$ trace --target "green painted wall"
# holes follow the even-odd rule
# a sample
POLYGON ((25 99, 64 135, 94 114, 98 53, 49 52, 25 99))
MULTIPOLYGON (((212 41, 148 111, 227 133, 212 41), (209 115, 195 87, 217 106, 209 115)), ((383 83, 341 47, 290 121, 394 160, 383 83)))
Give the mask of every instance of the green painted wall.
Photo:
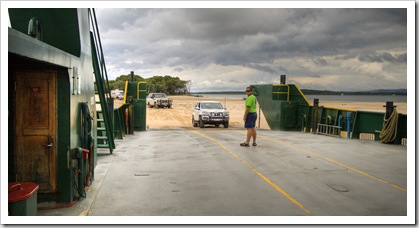
MULTIPOLYGON (((72 158, 75 158, 75 152, 81 145, 81 128, 80 123, 81 103, 87 103, 90 110, 90 115, 96 117, 96 109, 93 72, 91 55, 88 9, 10 9, 9 13, 12 27, 9 31, 9 94, 14 85, 12 75, 14 71, 27 70, 53 70, 57 72, 57 177, 58 192, 54 194, 38 194, 39 201, 55 201, 61 204, 65 204, 74 201, 75 192, 73 188, 74 180, 74 173, 69 165, 72 158), (42 20, 44 43, 26 35, 27 28, 29 19, 34 16, 42 20)), ((9 136, 9 181, 14 181, 13 159, 14 155, 14 138, 9 136)), ((9 134, 14 135, 14 110, 13 101, 8 104, 11 115, 9 119, 9 134)), ((96 121, 92 121, 92 137, 96 139, 96 121)), ((96 164, 96 145, 93 152, 94 164, 96 164)))
MULTIPOLYGON (((345 134, 350 138, 359 139, 361 133, 374 134, 376 142, 380 140, 379 136, 383 126, 384 112, 371 112, 336 108, 323 106, 315 107, 310 104, 300 89, 295 84, 282 84, 278 85, 268 84, 262 85, 252 85, 252 87, 268 124, 271 130, 294 130, 317 133, 319 129, 316 130, 318 124, 322 124, 325 129, 337 129, 330 132, 334 135, 337 132, 336 136, 345 134), (348 129, 353 134, 348 134, 348 129), (350 119, 346 116, 350 114, 350 119)), ((403 138, 407 138, 407 115, 398 114, 397 134, 394 143, 400 144, 403 138)))
POLYGON ((291 96, 288 95, 288 85, 283 86, 279 86, 270 84, 265 84, 263 85, 252 85, 253 90, 256 97, 266 119, 270 129, 275 130, 296 130, 298 125, 299 117, 298 119, 300 106, 308 107, 304 97, 301 94, 297 95, 297 91, 291 90, 291 96))
POLYGON ((38 8, 19 8, 17 9, 9 9, 9 15, 12 28, 26 34, 28 33, 28 23, 32 17, 36 17, 42 23, 43 33, 43 41, 46 43, 71 54, 79 57, 81 53, 80 36, 78 18, 78 9, 58 9, 50 8, 52 9, 38 8))

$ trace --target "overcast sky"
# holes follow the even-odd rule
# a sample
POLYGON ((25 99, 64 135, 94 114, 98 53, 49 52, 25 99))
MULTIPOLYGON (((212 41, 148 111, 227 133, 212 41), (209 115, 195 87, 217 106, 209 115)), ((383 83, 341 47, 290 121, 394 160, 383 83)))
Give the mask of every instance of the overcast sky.
POLYGON ((168 75, 192 81, 191 92, 212 91, 242 91, 247 85, 279 83, 281 74, 287 75, 287 83, 295 83, 302 89, 340 90, 350 91, 358 90, 407 88, 407 9, 350 8, 332 9, 321 8, 313 9, 295 8, 291 9, 277 8, 250 9, 226 8, 201 9, 167 8, 149 8, 105 9, 95 8, 97 16, 109 79, 132 72, 145 78, 157 75, 168 75))

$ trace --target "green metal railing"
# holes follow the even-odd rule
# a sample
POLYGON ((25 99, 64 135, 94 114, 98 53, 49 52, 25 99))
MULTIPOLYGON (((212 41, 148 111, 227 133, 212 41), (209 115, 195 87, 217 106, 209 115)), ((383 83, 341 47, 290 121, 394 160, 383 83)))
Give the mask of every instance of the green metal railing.
POLYGON ((109 148, 111 154, 115 148, 113 126, 113 99, 111 96, 110 90, 103 52, 95 13, 94 9, 89 9, 89 11, 93 32, 90 32, 92 52, 92 57, 93 67, 96 83, 97 94, 98 94, 101 107, 101 111, 99 111, 97 117, 98 121, 98 125, 104 124, 103 126, 99 126, 99 131, 104 132, 104 135, 97 135, 98 139, 97 148, 109 148))

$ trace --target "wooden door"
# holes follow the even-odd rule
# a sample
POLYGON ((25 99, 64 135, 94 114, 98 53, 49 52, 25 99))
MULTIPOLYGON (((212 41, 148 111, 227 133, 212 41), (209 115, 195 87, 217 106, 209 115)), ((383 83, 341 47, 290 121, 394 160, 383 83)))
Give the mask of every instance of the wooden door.
POLYGON ((44 71, 42 72, 18 72, 15 74, 16 84, 16 136, 16 143, 15 164, 17 175, 17 181, 20 182, 26 181, 38 183, 40 192, 56 192, 56 92, 56 72, 44 71))

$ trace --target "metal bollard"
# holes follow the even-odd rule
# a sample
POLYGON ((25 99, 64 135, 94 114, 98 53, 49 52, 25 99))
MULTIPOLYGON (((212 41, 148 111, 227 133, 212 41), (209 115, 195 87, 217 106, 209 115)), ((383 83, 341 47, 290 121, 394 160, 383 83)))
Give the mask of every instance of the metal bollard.
POLYGON ((339 115, 338 120, 338 127, 339 125, 338 134, 340 138, 341 134, 341 129, 342 125, 341 127, 342 122, 340 121, 344 118, 343 117, 342 115, 339 115))
POLYGON ((131 71, 130 74, 130 82, 134 82, 135 81, 134 76, 134 71, 131 71))
POLYGON ((286 84, 286 75, 281 75, 280 78, 280 84, 286 84))
POLYGON ((347 116, 346 114, 347 120, 347 138, 350 138, 351 124, 351 112, 347 112, 347 116))
POLYGON ((386 101, 386 105, 382 107, 385 107, 386 108, 386 112, 385 117, 387 119, 390 117, 395 107, 398 107, 393 105, 394 104, 393 101, 386 101))
POLYGON ((317 134, 317 130, 318 116, 318 112, 319 100, 318 98, 314 98, 313 105, 313 127, 312 125, 313 129, 312 132, 313 134, 317 134))

